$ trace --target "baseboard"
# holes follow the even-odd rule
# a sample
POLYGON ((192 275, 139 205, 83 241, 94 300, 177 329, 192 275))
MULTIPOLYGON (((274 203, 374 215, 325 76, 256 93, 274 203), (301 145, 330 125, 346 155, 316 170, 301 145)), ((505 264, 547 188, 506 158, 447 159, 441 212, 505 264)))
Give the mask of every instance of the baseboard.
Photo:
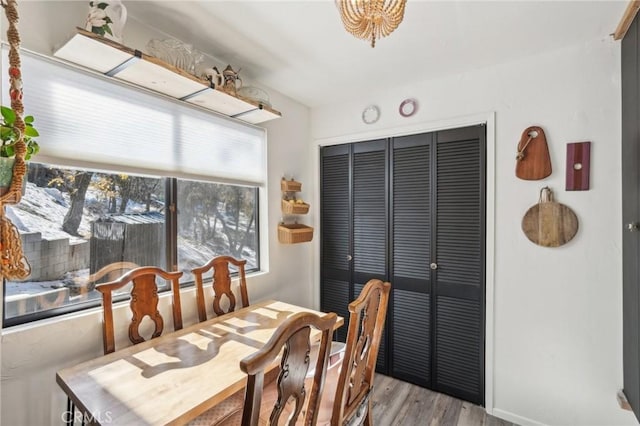
POLYGON ((494 407, 492 415, 501 419, 517 424, 521 426, 546 426, 545 424, 531 419, 514 414, 513 413, 496 408, 494 407))

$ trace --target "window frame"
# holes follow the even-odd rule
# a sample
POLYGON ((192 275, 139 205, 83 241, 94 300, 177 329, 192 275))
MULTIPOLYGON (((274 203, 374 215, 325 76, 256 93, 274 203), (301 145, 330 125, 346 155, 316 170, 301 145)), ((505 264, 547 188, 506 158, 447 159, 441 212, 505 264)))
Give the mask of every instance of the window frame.
MULTIPOLYGON (((165 193, 166 203, 168 207, 165 211, 165 234, 166 264, 163 268, 170 270, 177 270, 178 246, 178 202, 177 183, 179 178, 166 176, 158 178, 165 180, 165 193)), ((3 288, 2 293, 2 329, 48 319, 52 319, 64 315, 86 311, 93 308, 101 307, 101 299, 88 300, 18 316, 7 318, 5 305, 7 285, 5 285, 6 279, 2 278, 3 288)), ((261 257, 260 218, 260 205, 259 200, 262 187, 257 185, 248 187, 254 188, 255 212, 255 222, 254 227, 256 235, 256 267, 246 268, 247 275, 262 271, 261 257)), ((113 304, 131 299, 127 293, 120 295, 114 295, 113 304)), ((180 282, 180 289, 195 288, 195 281, 180 282)), ((116 170, 101 169, 100 172, 113 173, 121 173, 116 170)), ((159 291, 160 295, 169 292, 170 288, 166 288, 159 291)), ((200 180, 200 182, 217 183, 211 181, 200 180)), ((233 272, 231 276, 237 276, 237 272, 233 272)), ((213 279, 209 278, 204 281, 209 282, 213 279)), ((64 165, 56 165, 54 166, 68 167, 64 165)), ((234 185, 227 183, 222 183, 226 185, 234 185)))

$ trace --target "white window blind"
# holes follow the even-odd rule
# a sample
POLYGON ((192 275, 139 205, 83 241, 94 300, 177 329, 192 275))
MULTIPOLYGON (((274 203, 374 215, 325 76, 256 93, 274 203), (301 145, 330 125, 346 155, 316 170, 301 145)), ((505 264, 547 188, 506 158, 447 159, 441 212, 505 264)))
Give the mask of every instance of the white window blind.
MULTIPOLYGON (((34 126, 41 133, 37 140, 41 148, 40 154, 33 159, 61 164, 99 164, 115 166, 114 170, 132 169, 165 176, 200 176, 231 183, 262 184, 266 179, 266 130, 202 111, 186 105, 72 68, 32 54, 22 53, 25 114, 35 116, 34 126)), ((8 90, 7 63, 3 60, 3 105, 9 105, 8 90)), ((5 47, 2 55, 8 55, 5 47)))

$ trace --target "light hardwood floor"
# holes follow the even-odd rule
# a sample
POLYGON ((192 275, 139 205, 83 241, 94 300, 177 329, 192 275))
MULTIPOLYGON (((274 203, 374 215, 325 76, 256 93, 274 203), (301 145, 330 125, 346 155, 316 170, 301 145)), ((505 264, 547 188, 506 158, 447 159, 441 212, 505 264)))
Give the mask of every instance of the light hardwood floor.
POLYGON ((373 418, 375 426, 394 426, 398 425, 413 426, 474 426, 478 425, 491 426, 516 426, 514 424, 486 414, 484 408, 467 402, 380 374, 376 374, 373 401, 373 418))

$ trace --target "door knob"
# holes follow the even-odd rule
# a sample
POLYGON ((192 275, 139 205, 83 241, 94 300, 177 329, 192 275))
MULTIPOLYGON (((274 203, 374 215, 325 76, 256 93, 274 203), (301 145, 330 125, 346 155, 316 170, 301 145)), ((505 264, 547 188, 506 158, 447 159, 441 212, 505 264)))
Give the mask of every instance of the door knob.
POLYGON ((640 230, 640 224, 636 222, 632 222, 632 223, 627 224, 627 230, 631 232, 636 232, 640 230))
POLYGON ((430 267, 432 270, 436 270, 438 267, 437 263, 432 263, 431 262, 430 267))

